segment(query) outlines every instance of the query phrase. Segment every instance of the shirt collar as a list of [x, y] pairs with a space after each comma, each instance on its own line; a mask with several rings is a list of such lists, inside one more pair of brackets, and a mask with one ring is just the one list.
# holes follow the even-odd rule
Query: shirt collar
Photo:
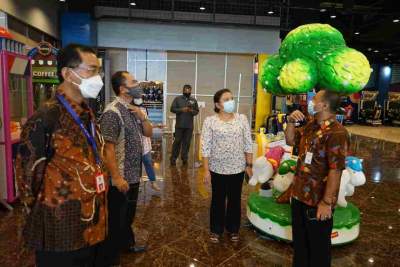
[[316, 125], [320, 125], [318, 126], [323, 130], [327, 128], [336, 120], [334, 116], [332, 117], [331, 117], [322, 121], [319, 124], [318, 122], [315, 118], [314, 120], [313, 118], [315, 126]]
[[80, 116], [86, 113], [91, 113], [90, 109], [87, 103], [84, 100], [82, 103], [78, 103], [72, 99], [67, 96], [62, 90], [58, 90], [57, 93], [64, 97], [64, 98], [76, 113], [79, 117]]
[[116, 100], [120, 103], [126, 108], [128, 108], [131, 103], [125, 100], [120, 97], [118, 97], [117, 95]]

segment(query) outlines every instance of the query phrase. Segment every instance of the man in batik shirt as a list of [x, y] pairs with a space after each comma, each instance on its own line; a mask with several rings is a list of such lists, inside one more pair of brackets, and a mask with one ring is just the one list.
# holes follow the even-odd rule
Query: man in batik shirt
[[292, 212], [292, 224], [294, 251], [293, 266], [316, 266], [321, 267], [330, 266], [331, 255], [330, 251], [331, 245], [331, 235], [333, 224], [333, 210], [336, 204], [342, 171], [345, 169], [345, 159], [349, 144], [349, 138], [346, 130], [335, 118], [335, 114], [340, 104], [340, 96], [330, 91], [320, 90], [309, 104], [308, 111], [310, 118], [308, 123], [302, 128], [296, 129], [294, 123], [305, 120], [305, 116], [299, 111], [294, 111], [288, 118], [288, 125], [286, 131], [286, 142], [298, 148], [299, 154], [296, 172], [293, 183], [291, 204]]
[[65, 266], [102, 266], [96, 263], [99, 248], [106, 235], [107, 210], [106, 205], [106, 186], [105, 175], [102, 160], [102, 149], [104, 144], [95, 123], [95, 119], [87, 103], [87, 98], [95, 98], [103, 86], [98, 59], [94, 50], [88, 47], [79, 45], [69, 45], [60, 51], [57, 60], [58, 75], [60, 82], [56, 96], [39, 109], [28, 121], [23, 128], [17, 166], [17, 175], [21, 196], [21, 200], [25, 206], [27, 214], [25, 227], [23, 232], [26, 245], [36, 251], [36, 266], [60, 267]]

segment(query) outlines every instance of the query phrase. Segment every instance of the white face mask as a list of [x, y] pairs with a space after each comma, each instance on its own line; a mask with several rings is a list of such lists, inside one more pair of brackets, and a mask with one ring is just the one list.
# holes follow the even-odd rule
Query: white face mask
[[143, 104], [143, 99], [141, 98], [134, 98], [133, 100], [135, 105], [139, 106]]
[[78, 75], [75, 71], [71, 70], [81, 81], [81, 83], [79, 84], [72, 82], [74, 84], [78, 86], [80, 90], [83, 97], [86, 98], [91, 98], [95, 99], [97, 97], [103, 86], [103, 82], [101, 77], [100, 75], [96, 75], [92, 77], [88, 78], [83, 78]]

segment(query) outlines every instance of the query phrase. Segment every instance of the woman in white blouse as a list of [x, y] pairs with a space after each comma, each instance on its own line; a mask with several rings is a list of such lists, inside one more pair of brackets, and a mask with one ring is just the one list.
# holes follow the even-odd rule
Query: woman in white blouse
[[235, 113], [235, 104], [232, 93], [229, 89], [222, 89], [214, 95], [215, 112], [218, 114], [206, 118], [203, 125], [202, 134], [202, 152], [205, 172], [204, 181], [208, 184], [211, 179], [212, 191], [212, 197], [210, 211], [210, 242], [218, 243], [225, 229], [229, 232], [232, 243], [239, 241], [239, 232], [241, 216], [241, 192], [245, 171], [251, 178], [252, 174], [252, 142], [250, 129], [248, 121], [245, 115]]

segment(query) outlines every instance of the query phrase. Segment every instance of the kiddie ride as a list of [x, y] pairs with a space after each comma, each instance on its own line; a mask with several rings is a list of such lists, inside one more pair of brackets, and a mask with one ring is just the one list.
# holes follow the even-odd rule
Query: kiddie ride
[[[325, 89], [344, 95], [350, 95], [361, 91], [368, 82], [371, 72], [370, 65], [367, 58], [357, 50], [347, 47], [342, 34], [336, 29], [326, 24], [306, 24], [291, 31], [282, 42], [278, 55], [269, 56], [263, 64], [259, 80], [266, 92], [276, 95], [283, 95], [306, 94], [318, 86]], [[249, 180], [250, 185], [262, 184], [260, 191], [249, 196], [247, 207], [247, 216], [252, 225], [262, 232], [277, 239], [291, 241], [292, 237], [291, 216], [289, 200], [291, 192], [290, 186], [293, 180], [297, 161], [296, 157], [291, 156], [291, 149], [287, 147], [283, 140], [275, 142], [270, 142], [260, 133], [257, 137], [258, 145], [257, 158], [253, 165], [253, 177]], [[347, 203], [345, 197], [353, 195], [355, 187], [363, 185], [366, 179], [362, 169], [362, 160], [355, 157], [346, 157], [346, 168], [342, 174], [337, 204], [333, 217], [332, 244], [336, 245], [352, 242], [358, 237], [360, 229], [360, 210], [351, 203]]]
[[[260, 231], [279, 240], [292, 241], [291, 211], [289, 202], [290, 194], [290, 187], [292, 183], [297, 162], [295, 157], [280, 162], [280, 157], [281, 159], [286, 151], [280, 146], [269, 148], [266, 156], [261, 156], [255, 161], [253, 169], [254, 174], [248, 183], [251, 185], [262, 184], [261, 188], [258, 193], [252, 193], [248, 199], [247, 210], [247, 216], [252, 225]], [[332, 237], [332, 245], [346, 244], [353, 241], [358, 237], [360, 229], [360, 211], [356, 206], [346, 201], [345, 197], [353, 195], [355, 187], [363, 185], [367, 179], [362, 171], [362, 160], [355, 157], [346, 157], [346, 168], [343, 172], [341, 179], [337, 205], [334, 214]]]

